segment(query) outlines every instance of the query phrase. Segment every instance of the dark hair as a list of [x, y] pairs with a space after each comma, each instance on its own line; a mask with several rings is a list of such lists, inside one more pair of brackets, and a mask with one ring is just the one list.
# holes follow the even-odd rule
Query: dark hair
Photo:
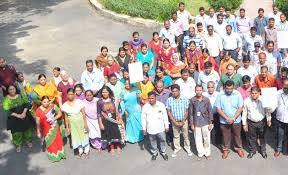
[[197, 87], [201, 87], [203, 90], [203, 86], [201, 84], [197, 84], [195, 87], [196, 90]]
[[209, 50], [207, 48], [203, 48], [202, 51], [203, 54], [204, 52], [208, 54], [209, 56]]
[[243, 11], [245, 12], [245, 9], [244, 8], [240, 8], [239, 12], [240, 10], [240, 12]]
[[231, 30], [232, 28], [233, 27], [229, 24], [227, 25], [226, 26], [226, 30], [229, 26]]
[[142, 66], [147, 65], [149, 68], [150, 64], [148, 62], [144, 62], [142, 65]]
[[173, 15], [177, 15], [177, 11], [174, 11], [170, 14], [173, 16]]
[[14, 87], [16, 91], [16, 94], [20, 94], [20, 92], [17, 87], [16, 85], [12, 84], [8, 85], [8, 86], [6, 90], [8, 96], [8, 90], [10, 87]]
[[114, 99], [114, 95], [113, 91], [107, 86], [105, 85], [99, 90], [101, 97], [103, 97], [102, 94], [103, 90], [107, 90], [109, 93], [110, 98], [113, 99]]
[[164, 38], [166, 39], [163, 39], [163, 43], [166, 41], [168, 41], [170, 45], [170, 40], [168, 38]]
[[180, 2], [179, 5], [180, 7], [180, 5], [184, 5], [185, 7], [185, 3], [184, 2]]
[[261, 66], [260, 71], [262, 71], [264, 69], [269, 70], [268, 67], [269, 66], [263, 65], [265, 66]]
[[106, 49], [108, 53], [108, 48], [106, 46], [102, 46], [100, 50], [101, 52], [105, 49]]
[[273, 44], [274, 47], [274, 41], [267, 41], [267, 45], [266, 43], [267, 47], [269, 44]]
[[226, 8], [225, 10], [226, 12], [229, 11], [230, 13], [231, 9], [230, 8]]
[[60, 67], [54, 67], [53, 70], [60, 71], [61, 71]]
[[122, 73], [127, 72], [129, 73], [130, 72], [126, 69], [122, 69]]
[[89, 94], [89, 92], [93, 94], [93, 91], [91, 90], [86, 90], [85, 93], [86, 96], [88, 92]]
[[280, 71], [283, 72], [288, 72], [288, 68], [286, 67], [282, 67]]
[[68, 88], [67, 90], [67, 94], [71, 92], [74, 93], [75, 93], [75, 89], [73, 88]]
[[143, 72], [143, 76], [148, 77], [149, 77], [148, 73], [147, 72]]
[[[163, 77], [164, 75], [164, 68], [160, 66], [156, 67], [155, 73], [156, 72], [158, 71], [156, 70], [161, 70], [159, 71], [163, 72]], [[162, 80], [158, 77], [157, 72], [155, 76], [154, 82], [156, 82], [160, 80]]]
[[202, 22], [198, 22], [196, 25], [197, 27], [202, 26], [203, 26]]
[[185, 68], [180, 71], [181, 73], [181, 75], [185, 73], [189, 73], [189, 70]]
[[42, 97], [41, 100], [42, 101], [46, 99], [50, 100], [48, 96], [47, 97], [46, 95]]
[[189, 42], [189, 47], [192, 43], [193, 44], [196, 46], [196, 42], [193, 40]]
[[137, 35], [139, 36], [139, 32], [136, 31], [132, 33], [133, 38], [136, 34]]
[[23, 75], [23, 73], [21, 72], [16, 72], [16, 77], [20, 76], [18, 75]]
[[119, 49], [119, 53], [122, 51], [126, 52], [124, 48], [125, 47], [120, 47]]
[[270, 20], [268, 21], [274, 21], [276, 20], [272, 17], [268, 19]]
[[260, 11], [264, 12], [264, 9], [263, 8], [259, 8], [258, 10], [258, 14]]
[[123, 48], [125, 45], [129, 45], [129, 42], [127, 41], [123, 41], [122, 44]]
[[251, 88], [251, 92], [255, 91], [260, 92], [261, 91], [260, 88], [259, 88], [256, 86], [255, 86]]
[[243, 56], [242, 61], [243, 62], [249, 61], [250, 63], [251, 60], [249, 55], [243, 55], [242, 58]]
[[148, 48], [147, 44], [146, 43], [142, 43], [141, 45], [141, 49], [144, 47]]
[[212, 67], [212, 63], [209, 61], [208, 61], [204, 63], [204, 68], [208, 68]]
[[117, 77], [115, 73], [113, 73], [109, 75], [108, 77], [109, 81], [112, 77], [115, 77], [117, 80]]
[[80, 88], [82, 91], [83, 93], [84, 89], [82, 84], [77, 84], [74, 86], [74, 90], [75, 92], [76, 88]]
[[242, 82], [248, 82], [249, 81], [250, 82], [251, 80], [250, 76], [246, 75], [245, 74], [242, 78]]
[[157, 32], [153, 32], [152, 36], [155, 37], [153, 36], [158, 35], [159, 37], [159, 33]]
[[152, 91], [148, 92], [148, 97], [151, 96], [157, 97], [156, 96], [156, 92]]
[[93, 64], [93, 62], [90, 58], [89, 60], [86, 60], [86, 65], [90, 63]]
[[38, 80], [40, 80], [43, 76], [46, 80], [46, 75], [44, 74], [39, 74], [38, 76]]
[[214, 29], [213, 25], [208, 25], [207, 28], [207, 30], [210, 28]]
[[254, 26], [250, 28], [250, 31], [257, 31], [257, 28]]
[[199, 12], [203, 10], [205, 11], [205, 8], [204, 7], [200, 7], [199, 10]]
[[224, 51], [223, 56], [223, 57], [226, 56], [231, 56], [232, 54], [232, 52], [228, 50], [226, 51]]
[[227, 80], [224, 84], [225, 88], [226, 87], [234, 86], [234, 81], [230, 80]]
[[178, 84], [175, 84], [171, 85], [171, 91], [174, 89], [178, 89], [180, 92], [180, 86]]
[[217, 13], [217, 18], [220, 17], [225, 17], [223, 15], [219, 13], [218, 15]]

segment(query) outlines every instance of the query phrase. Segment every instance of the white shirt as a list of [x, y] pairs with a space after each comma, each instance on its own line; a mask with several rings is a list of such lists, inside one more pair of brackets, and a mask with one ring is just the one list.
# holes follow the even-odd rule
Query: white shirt
[[222, 24], [219, 24], [217, 21], [214, 25], [214, 30], [218, 35], [219, 33], [220, 38], [221, 36], [221, 39], [226, 32], [226, 29], [227, 23], [223, 21]]
[[251, 120], [253, 122], [258, 122], [262, 121], [265, 117], [265, 113], [262, 101], [260, 97], [258, 100], [252, 100], [252, 98], [251, 97], [244, 99], [244, 103], [242, 117], [242, 121], [243, 125], [247, 125], [247, 119]]
[[169, 39], [171, 46], [171, 47], [176, 48], [177, 46], [175, 40], [176, 34], [174, 30], [170, 28], [167, 30], [166, 28], [162, 28], [160, 31], [159, 36], [160, 38], [161, 36], [162, 40], [166, 38]]
[[283, 90], [279, 90], [278, 93], [277, 101], [278, 105], [277, 109], [276, 118], [277, 120], [284, 123], [288, 123], [288, 95], [283, 92]]
[[204, 28], [204, 30], [207, 26], [205, 21], [208, 16], [205, 14], [202, 16], [200, 14], [196, 16], [195, 19], [195, 24], [200, 23], [198, 22], [202, 23], [202, 24]]
[[207, 75], [204, 71], [202, 71], [199, 73], [197, 85], [198, 84], [202, 85], [204, 92], [208, 91], [207, 90], [207, 85], [209, 81], [213, 81], [215, 84], [215, 89], [218, 84], [220, 80], [219, 74], [216, 71], [212, 70], [210, 74]]
[[244, 75], [248, 75], [251, 79], [252, 84], [253, 83], [255, 78], [258, 74], [258, 73], [255, 67], [251, 65], [249, 65], [248, 68], [244, 68], [243, 66], [238, 69], [237, 72], [239, 74], [243, 77]]
[[271, 68], [271, 72], [273, 75], [277, 75], [277, 59], [273, 56], [272, 52], [270, 53], [267, 51], [265, 51], [266, 57], [266, 61], [267, 59], [266, 64]]
[[274, 18], [275, 19], [275, 23], [277, 26], [279, 22], [280, 23], [281, 20], [280, 19], [281, 12], [277, 12], [276, 16], [273, 12], [272, 12], [268, 14], [268, 18]]
[[[208, 92], [204, 92], [203, 95], [203, 96], [207, 97], [210, 101], [212, 107], [213, 113], [213, 114], [217, 113], [216, 105], [215, 107], [214, 105], [216, 100], [219, 93], [218, 91], [214, 91], [213, 94], [209, 94]], [[215, 87], [214, 86], [215, 90], [217, 85], [214, 85]]]
[[223, 46], [222, 41], [220, 37], [217, 33], [213, 33], [213, 35], [211, 35], [207, 34], [204, 39], [206, 48], [209, 50], [210, 56], [215, 57], [219, 56], [220, 52], [221, 51], [223, 50]]
[[169, 128], [169, 124], [167, 112], [164, 104], [158, 101], [155, 102], [157, 103], [153, 106], [149, 103], [147, 103], [143, 106], [142, 111], [142, 116], [141, 114], [142, 122], [142, 126], [143, 130], [146, 130], [148, 134], [152, 134], [152, 135], [160, 133], [166, 131], [164, 130]]
[[177, 14], [177, 16], [180, 21], [181, 21], [183, 25], [184, 31], [187, 31], [189, 28], [189, 21], [192, 20], [192, 15], [190, 14], [191, 13], [185, 10], [182, 12], [181, 13], [178, 9]]
[[209, 24], [210, 25], [214, 26], [217, 22], [217, 18], [215, 14], [214, 15], [213, 17], [207, 16], [205, 20], [206, 26], [206, 28]]
[[242, 48], [242, 40], [239, 35], [240, 34], [232, 32], [229, 36], [225, 31], [225, 33], [222, 37], [223, 47], [225, 50], [234, 50], [238, 48]]
[[91, 72], [89, 72], [86, 70], [82, 73], [81, 78], [81, 82], [83, 86], [84, 89], [87, 90], [97, 91], [101, 89], [104, 84], [104, 77], [102, 71], [97, 68], [93, 68], [93, 71]]
[[183, 96], [188, 99], [190, 100], [190, 99], [196, 95], [195, 92], [195, 88], [196, 84], [193, 78], [191, 77], [187, 77], [189, 78], [185, 81], [181, 78], [180, 78], [174, 82], [176, 83], [174, 84], [178, 84], [180, 87], [180, 92], [181, 96]]

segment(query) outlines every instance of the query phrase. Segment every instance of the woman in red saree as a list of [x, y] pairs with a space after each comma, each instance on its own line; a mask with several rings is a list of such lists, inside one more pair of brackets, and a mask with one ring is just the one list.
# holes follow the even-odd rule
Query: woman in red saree
[[191, 41], [189, 44], [189, 45], [185, 52], [185, 64], [187, 65], [191, 65], [189, 64], [194, 63], [196, 66], [199, 58], [202, 54], [200, 49], [197, 49], [196, 44], [194, 41]]
[[56, 105], [50, 103], [49, 97], [47, 96], [43, 96], [41, 100], [41, 105], [36, 111], [37, 135], [40, 139], [43, 135], [43, 137], [45, 141], [46, 148], [46, 152], [48, 157], [51, 161], [56, 162], [60, 161], [62, 159], [66, 159], [66, 155], [64, 151], [63, 141], [61, 135], [60, 128], [57, 121], [62, 115], [61, 111], [59, 109]]
[[162, 42], [159, 36], [158, 32], [154, 32], [153, 34], [153, 38], [152, 39], [149, 43], [149, 47], [152, 51], [154, 55], [155, 58], [158, 59], [160, 51], [162, 47]]
[[164, 67], [169, 66], [169, 67], [173, 66], [171, 62], [172, 55], [176, 52], [174, 48], [171, 47], [169, 39], [164, 38], [166, 39], [163, 40], [163, 45], [159, 53], [158, 64], [158, 66], [162, 66]]
[[204, 48], [203, 50], [202, 48], [202, 57], [201, 55], [198, 59], [198, 71], [203, 71], [204, 69], [204, 64], [208, 61], [210, 61], [212, 64], [213, 69], [217, 72], [219, 72], [219, 67], [216, 62], [214, 58], [209, 55], [209, 53], [208, 49]]

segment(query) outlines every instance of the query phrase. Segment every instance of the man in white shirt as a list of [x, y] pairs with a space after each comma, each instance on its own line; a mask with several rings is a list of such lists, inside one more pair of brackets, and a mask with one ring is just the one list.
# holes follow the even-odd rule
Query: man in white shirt
[[190, 12], [186, 11], [185, 8], [185, 3], [181, 2], [179, 4], [179, 10], [177, 12], [178, 19], [183, 23], [184, 30], [185, 34], [188, 30], [189, 26], [192, 21], [192, 14], [191, 16]]
[[283, 151], [283, 140], [285, 140], [285, 136], [287, 139], [288, 133], [288, 91], [288, 81], [286, 78], [283, 83], [283, 89], [279, 91], [277, 99], [278, 103], [278, 106], [276, 110], [276, 132], [277, 130], [276, 137], [277, 142], [276, 145], [276, 150], [274, 154], [274, 157], [279, 157], [281, 152]]
[[219, 74], [215, 71], [214, 71], [212, 67], [212, 63], [208, 61], [205, 63], [204, 64], [204, 71], [201, 71], [199, 74], [198, 80], [197, 84], [198, 84], [202, 85], [204, 93], [205, 92], [207, 92], [207, 86], [209, 81], [212, 81], [216, 84], [214, 85], [218, 85], [218, 84], [220, 80]]
[[238, 59], [239, 61], [242, 50], [242, 40], [239, 35], [238, 33], [232, 32], [232, 27], [231, 25], [227, 25], [224, 30], [227, 31], [222, 35], [223, 47], [224, 51], [230, 51], [231, 53], [232, 58]]
[[169, 123], [166, 109], [164, 104], [158, 101], [156, 101], [156, 92], [152, 91], [148, 93], [148, 97], [149, 103], [147, 103], [143, 106], [142, 113], [142, 126], [144, 134], [144, 135], [148, 135], [150, 143], [151, 148], [150, 149], [152, 156], [151, 160], [156, 160], [156, 159], [158, 155], [157, 142], [159, 142], [160, 152], [160, 153], [167, 162], [168, 159], [168, 155], [166, 154], [165, 137], [165, 132], [168, 132], [169, 127]]
[[211, 25], [214, 26], [217, 22], [217, 18], [216, 17], [214, 8], [210, 7], [209, 10], [209, 14], [206, 18], [205, 23], [207, 28], [210, 24]]
[[254, 51], [255, 49], [254, 45], [255, 45], [256, 42], [260, 43], [260, 47], [263, 48], [263, 40], [261, 36], [256, 34], [256, 29], [257, 31], [256, 27], [251, 27], [250, 32], [250, 34], [248, 34], [244, 35], [243, 45], [243, 49], [246, 53], [250, 52], [250, 53]]
[[205, 8], [204, 7], [200, 7], [199, 10], [199, 16], [198, 14], [195, 18], [195, 24], [199, 23], [200, 21], [205, 28], [206, 28], [206, 24], [205, 21], [208, 16], [205, 14]]
[[223, 46], [221, 38], [218, 34], [214, 32], [214, 29], [212, 25], [210, 25], [207, 27], [208, 33], [205, 37], [204, 40], [206, 48], [209, 50], [210, 56], [211, 56], [218, 62], [216, 63], [220, 63], [220, 56], [219, 58], [221, 51], [222, 53], [223, 47]]
[[176, 40], [176, 34], [174, 30], [173, 29], [172, 30], [170, 26], [170, 22], [171, 21], [168, 20], [164, 21], [164, 28], [161, 29], [159, 35], [159, 36], [161, 39], [162, 40], [166, 38], [169, 39], [171, 46], [171, 47], [175, 48], [177, 47]]
[[81, 82], [83, 86], [84, 90], [92, 90], [94, 94], [95, 96], [99, 90], [103, 87], [104, 83], [104, 76], [103, 74], [98, 68], [94, 67], [93, 62], [92, 60], [87, 60], [86, 63], [86, 70], [82, 73], [81, 78]]
[[195, 90], [196, 84], [193, 78], [191, 77], [189, 77], [189, 70], [187, 69], [182, 69], [181, 72], [181, 78], [180, 78], [177, 80], [176, 80], [175, 84], [178, 84], [180, 87], [180, 92], [181, 96], [183, 96], [189, 100], [193, 97], [195, 96]]
[[214, 31], [222, 38], [223, 36], [226, 32], [226, 28], [227, 24], [225, 20], [224, 22], [224, 16], [222, 14], [218, 14], [217, 17], [217, 21], [214, 25]]
[[274, 18], [275, 20], [275, 24], [278, 25], [280, 21], [280, 19], [281, 11], [280, 13], [276, 5], [277, 4], [273, 4], [272, 9], [273, 7], [273, 12], [272, 12], [268, 14], [268, 18]]
[[251, 78], [251, 82], [254, 82], [255, 77], [258, 75], [258, 72], [257, 72], [255, 67], [252, 64], [251, 66], [251, 61], [249, 56], [248, 55], [244, 55], [242, 59], [243, 66], [240, 67], [237, 71], [237, 73], [241, 75], [243, 77], [245, 75], [247, 75]]
[[256, 154], [258, 147], [257, 139], [258, 141], [258, 138], [260, 142], [260, 146], [261, 150], [260, 153], [265, 160], [267, 158], [266, 147], [265, 134], [266, 126], [271, 126], [271, 119], [270, 115], [267, 115], [267, 119], [265, 112], [262, 101], [259, 99], [260, 93], [260, 89], [257, 87], [252, 87], [251, 91], [251, 95], [250, 97], [245, 99], [243, 108], [242, 119], [243, 128], [245, 132], [246, 132], [248, 137], [249, 151], [247, 158], [250, 159]]

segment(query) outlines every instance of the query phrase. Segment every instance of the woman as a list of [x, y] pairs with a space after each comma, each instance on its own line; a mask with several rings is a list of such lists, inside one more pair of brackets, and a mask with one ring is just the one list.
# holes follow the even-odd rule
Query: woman
[[63, 104], [62, 109], [65, 115], [65, 120], [67, 128], [67, 134], [71, 133], [72, 145], [73, 149], [78, 149], [78, 153], [77, 157], [80, 158], [83, 154], [88, 157], [89, 153], [89, 139], [88, 135], [89, 129], [87, 125], [87, 122], [83, 103], [81, 100], [75, 99], [75, 90], [71, 88], [70, 87], [67, 91], [67, 101]]
[[122, 44], [123, 49], [124, 48], [126, 55], [129, 55], [131, 57], [131, 61], [135, 60], [134, 59], [134, 56], [131, 49], [128, 41], [123, 41]]
[[175, 53], [176, 52], [174, 48], [171, 47], [169, 39], [166, 39], [166, 37], [163, 41], [163, 46], [160, 51], [159, 53], [158, 64], [160, 66], [164, 64], [168, 64], [169, 67], [171, 64], [171, 60], [173, 53]]
[[159, 36], [159, 33], [157, 32], [153, 32], [153, 37], [151, 41], [149, 42], [149, 46], [153, 53], [156, 59], [157, 60], [158, 60], [161, 48], [162, 48], [162, 42]]
[[192, 63], [197, 64], [198, 62], [199, 57], [202, 55], [201, 50], [199, 49], [197, 49], [195, 41], [191, 41], [189, 44], [189, 45], [185, 52], [185, 64], [188, 65]]
[[103, 86], [103, 87], [100, 91], [101, 97], [97, 103], [97, 109], [99, 125], [101, 130], [101, 138], [102, 144], [109, 146], [110, 152], [113, 156], [114, 154], [114, 149], [116, 148], [118, 153], [120, 154], [121, 148], [120, 149], [122, 138], [121, 133], [119, 127], [119, 125], [123, 125], [123, 122], [120, 115], [117, 111], [116, 107], [114, 103], [114, 96], [112, 90], [107, 86]]
[[100, 69], [102, 70], [107, 64], [108, 60], [108, 56], [109, 56], [108, 52], [108, 48], [106, 46], [102, 46], [100, 50], [102, 52], [96, 57], [95, 62], [96, 66]]
[[30, 106], [29, 101], [26, 95], [24, 94], [18, 94], [15, 85], [10, 85], [7, 89], [8, 93], [3, 99], [3, 108], [7, 117], [7, 130], [10, 130], [12, 134], [12, 141], [13, 143], [16, 147], [16, 152], [21, 152], [21, 148], [25, 143], [30, 148], [32, 148], [32, 129], [34, 125], [34, 121], [29, 111]]
[[140, 92], [139, 90], [135, 90], [133, 91], [131, 86], [129, 80], [126, 80], [125, 85], [125, 91], [120, 94], [121, 102], [123, 109], [120, 109], [124, 112], [126, 119], [126, 141], [132, 143], [136, 143], [142, 141], [144, 138], [142, 129], [141, 116], [141, 107], [139, 103], [139, 98], [140, 98], [139, 94]]
[[78, 99], [82, 101], [85, 99], [84, 89], [82, 85], [83, 84], [77, 84], [74, 86], [75, 92], [75, 99]]
[[172, 78], [175, 79], [181, 77], [181, 73], [180, 73], [182, 69], [186, 67], [186, 65], [181, 61], [180, 60], [180, 55], [177, 53], [175, 53], [172, 55], [171, 64], [169, 67], [164, 67], [164, 70], [165, 68], [167, 74]]
[[204, 71], [204, 64], [208, 61], [210, 61], [212, 64], [213, 69], [217, 72], [219, 72], [219, 68], [214, 58], [209, 55], [209, 53], [208, 49], [204, 48], [203, 50], [202, 48], [202, 54], [198, 59], [198, 63], [197, 61], [198, 67], [198, 71]]
[[141, 46], [144, 42], [145, 41], [141, 38], [139, 38], [139, 33], [137, 32], [133, 32], [132, 36], [133, 38], [134, 39], [129, 41], [129, 45], [131, 49], [132, 53], [134, 56], [135, 57], [140, 49]]
[[163, 81], [164, 85], [164, 88], [166, 88], [172, 85], [173, 83], [173, 81], [170, 76], [168, 76], [164, 75], [164, 71], [163, 67], [159, 67], [157, 68], [156, 69], [156, 77], [155, 75], [154, 83], [155, 83], [160, 80]]
[[105, 80], [106, 80], [107, 83], [108, 81], [108, 77], [112, 74], [114, 73], [115, 74], [120, 78], [120, 73], [121, 69], [119, 65], [117, 64], [112, 56], [108, 56], [108, 61], [106, 66], [105, 67], [103, 72]]
[[60, 108], [62, 107], [62, 103], [63, 105], [67, 100], [67, 90], [70, 88], [74, 88], [75, 83], [76, 83], [73, 79], [69, 77], [66, 71], [62, 70], [60, 73], [60, 74], [62, 81], [58, 84], [57, 88], [58, 92], [58, 100]]
[[[144, 73], [148, 73], [149, 77], [149, 80], [153, 80], [155, 77], [155, 70], [152, 71], [151, 72], [149, 63], [145, 62], [142, 64], [143, 71]], [[125, 83], [126, 82], [122, 83], [125, 84]]]
[[140, 96], [141, 98], [141, 104], [143, 105], [147, 103], [148, 101], [148, 94], [149, 92], [154, 90], [154, 86], [150, 80], [149, 79], [149, 75], [147, 73], [143, 73], [143, 78], [144, 78], [142, 82], [137, 83], [137, 89], [140, 90], [141, 94]]
[[61, 80], [60, 71], [61, 71], [60, 67], [54, 67], [53, 70], [53, 76], [52, 83], [57, 87], [59, 83], [60, 83], [62, 79]]
[[85, 100], [83, 100], [85, 111], [87, 123], [89, 130], [89, 139], [90, 143], [94, 149], [95, 148], [99, 153], [101, 150], [101, 132], [99, 126], [97, 112], [97, 103], [98, 99], [93, 97], [93, 91], [89, 90], [88, 89], [85, 93]]
[[119, 52], [115, 59], [116, 59], [117, 63], [118, 63], [122, 70], [125, 69], [129, 70], [128, 69], [128, 65], [129, 65], [131, 61], [131, 57], [128, 55], [126, 53], [125, 49], [122, 47], [120, 47], [119, 50]]
[[58, 124], [57, 120], [61, 118], [62, 114], [62, 113], [56, 105], [50, 103], [49, 98], [48, 96], [43, 96], [41, 100], [41, 105], [36, 111], [35, 116], [36, 114], [37, 134], [38, 138], [44, 137], [46, 149], [46, 152], [49, 160], [53, 162], [57, 162], [61, 160], [62, 159], [66, 159], [66, 155], [64, 149], [63, 142], [59, 125]]
[[251, 83], [251, 79], [248, 75], [244, 75], [242, 78], [242, 85], [236, 89], [238, 90], [236, 91], [239, 91], [244, 100], [249, 97], [250, 97], [251, 93], [251, 87], [252, 89]]
[[142, 63], [140, 64], [147, 63], [150, 65], [149, 71], [151, 75], [153, 71], [154, 72], [155, 72], [154, 63], [154, 56], [152, 52], [150, 51], [148, 51], [148, 47], [147, 44], [143, 43], [141, 46], [141, 51], [137, 53], [136, 57], [136, 61], [138, 61]]

